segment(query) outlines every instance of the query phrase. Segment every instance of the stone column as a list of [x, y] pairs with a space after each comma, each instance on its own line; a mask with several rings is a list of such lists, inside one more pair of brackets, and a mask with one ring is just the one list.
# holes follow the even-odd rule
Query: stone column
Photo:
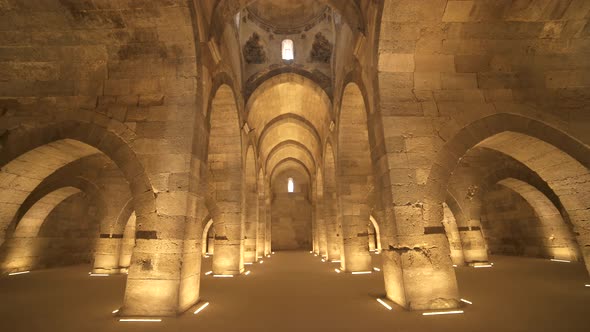
[[342, 243], [342, 229], [338, 226], [336, 192], [326, 192], [325, 196], [324, 218], [326, 238], [326, 256], [328, 260], [341, 260], [342, 250], [341, 251]]
[[468, 263], [487, 262], [489, 260], [486, 242], [481, 229], [481, 222], [473, 219], [468, 222], [469, 226], [464, 226], [458, 227], [465, 262]]
[[257, 252], [256, 248], [257, 242], [258, 216], [257, 196], [256, 192], [247, 191], [245, 196], [245, 205], [243, 209], [244, 225], [244, 263], [252, 263], [257, 261]]
[[119, 258], [119, 264], [120, 272], [124, 273], [127, 272], [131, 263], [131, 258], [133, 250], [135, 246], [136, 219], [134, 212], [129, 219], [125, 228], [122, 241], [120, 257]]
[[266, 218], [266, 211], [265, 196], [263, 192], [258, 194], [258, 215], [257, 232], [256, 253], [257, 257], [268, 255], [265, 251], [265, 244], [266, 238], [265, 240], [266, 226], [267, 221]]
[[324, 199], [325, 196], [322, 195], [321, 197], [318, 197], [316, 204], [316, 212], [315, 216], [317, 225], [316, 227], [317, 231], [317, 237], [318, 243], [317, 250], [313, 252], [323, 257], [327, 257], [327, 248], [328, 244], [327, 239], [327, 231], [326, 224], [325, 211], [326, 207]]
[[272, 194], [270, 185], [269, 181], [265, 180], [265, 192], [269, 194], [267, 194], [265, 200], [266, 212], [266, 216], [265, 239], [265, 255], [271, 254], [272, 250], [272, 245], [271, 239], [272, 235], [271, 222], [272, 214], [271, 216], [272, 200]]
[[372, 269], [371, 257], [368, 251], [367, 234], [367, 220], [369, 220], [369, 207], [365, 204], [358, 201], [350, 199], [350, 197], [342, 198], [343, 204], [341, 205], [342, 213], [343, 252], [344, 258], [342, 265], [343, 269], [348, 272], [371, 271]]
[[239, 211], [227, 211], [221, 212], [219, 216], [215, 216], [214, 220], [215, 234], [215, 253], [213, 257], [213, 274], [227, 274], [236, 275], [242, 273], [244, 269], [243, 265], [244, 261], [242, 254], [243, 250], [241, 212]]
[[119, 263], [123, 238], [123, 234], [113, 234], [101, 233], [99, 238], [96, 243], [92, 273], [100, 273], [115, 274], [120, 273]]

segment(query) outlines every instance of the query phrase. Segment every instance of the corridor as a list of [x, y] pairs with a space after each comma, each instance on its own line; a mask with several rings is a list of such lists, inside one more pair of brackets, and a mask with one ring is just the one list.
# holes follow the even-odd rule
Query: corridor
[[[494, 267], [478, 269], [463, 267], [456, 269], [461, 294], [474, 305], [465, 305], [463, 315], [422, 316], [420, 312], [408, 312], [395, 305], [392, 311], [385, 310], [374, 298], [384, 293], [381, 272], [374, 272], [370, 275], [336, 274], [337, 263], [321, 263], [320, 258], [308, 253], [287, 251], [277, 253], [261, 263], [245, 266], [252, 274], [230, 278], [214, 278], [211, 274], [202, 278], [202, 300], [211, 304], [197, 315], [188, 312], [178, 318], [163, 318], [160, 323], [120, 322], [110, 313], [120, 306], [125, 284], [125, 276], [90, 277], [88, 265], [37, 271], [22, 275], [0, 277], [0, 294], [4, 295], [0, 307], [0, 317], [3, 331], [140, 331], [283, 331], [369, 331], [375, 329], [391, 331], [542, 331], [584, 331], [588, 324], [587, 309], [590, 305], [590, 288], [585, 288], [585, 267], [579, 263], [560, 263], [547, 260], [518, 257], [492, 256]], [[211, 257], [203, 260], [202, 272], [210, 271]], [[380, 267], [380, 255], [372, 255], [374, 267]]]

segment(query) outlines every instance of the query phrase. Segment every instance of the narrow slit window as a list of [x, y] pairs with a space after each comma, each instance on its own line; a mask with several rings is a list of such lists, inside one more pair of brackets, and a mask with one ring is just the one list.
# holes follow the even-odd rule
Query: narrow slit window
[[287, 188], [289, 193], [293, 193], [294, 191], [294, 185], [293, 178], [288, 178], [288, 188]]
[[293, 45], [293, 41], [289, 39], [286, 39], [282, 41], [282, 59], [285, 60], [293, 60], [294, 58]]

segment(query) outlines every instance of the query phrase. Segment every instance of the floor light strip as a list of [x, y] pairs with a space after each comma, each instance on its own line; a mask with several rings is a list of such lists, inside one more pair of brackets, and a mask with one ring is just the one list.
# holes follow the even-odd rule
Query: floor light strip
[[206, 275], [210, 275], [214, 272], [213, 271], [209, 271], [204, 274]]
[[376, 267], [373, 267], [373, 270], [378, 272], [382, 270], [381, 269]]
[[370, 274], [373, 272], [371, 271], [360, 271], [356, 272], [352, 272], [352, 274], [358, 275], [359, 274]]
[[230, 278], [235, 276], [232, 275], [213, 275], [213, 277], [224, 278]]
[[16, 272], [10, 273], [7, 275], [11, 276], [15, 275], [26, 274], [30, 273], [30, 271], [23, 271], [21, 272]]
[[259, 264], [263, 264], [263, 262], [265, 261], [261, 260], [260, 259]]
[[551, 259], [551, 261], [556, 262], [571, 263], [571, 261], [567, 260], [555, 259]]
[[89, 275], [92, 277], [108, 277], [109, 275], [110, 274], [98, 273], [90, 273]]
[[206, 302], [193, 313], [195, 315], [197, 314], [204, 309], [209, 305], [209, 302]]
[[386, 308], [389, 310], [392, 310], [392, 307], [386, 303], [386, 302], [379, 298], [377, 298], [377, 301], [381, 304]]
[[276, 252], [271, 252], [272, 255], [276, 254], [274, 253]]
[[163, 320], [161, 319], [119, 319], [120, 322], [160, 322]]
[[455, 311], [450, 311], [432, 312], [428, 312], [422, 313], [423, 316], [438, 315], [458, 314], [462, 314], [465, 312], [462, 310], [457, 310]]
[[322, 262], [326, 262], [326, 260], [322, 258], [321, 260]]
[[458, 266], [455, 264], [451, 265], [456, 268]]
[[245, 262], [244, 265], [253, 265], [253, 263], [251, 262]]
[[460, 301], [471, 305], [472, 304], [474, 304], [472, 302], [465, 299], [460, 299]]
[[488, 264], [486, 265], [475, 265], [472, 267], [477, 268], [490, 268], [494, 265]]
[[245, 272], [245, 274], [246, 276], [250, 274], [252, 272], [250, 271], [249, 270]]
[[590, 287], [590, 284], [586, 284], [585, 287]]
[[336, 273], [341, 273], [341, 270], [337, 268], [335, 270]]
[[335, 263], [341, 263], [341, 260], [333, 260], [330, 262]]

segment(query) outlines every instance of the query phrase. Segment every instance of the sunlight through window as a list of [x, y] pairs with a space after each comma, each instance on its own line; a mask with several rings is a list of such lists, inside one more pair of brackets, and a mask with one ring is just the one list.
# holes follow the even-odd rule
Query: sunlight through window
[[292, 178], [288, 178], [288, 191], [289, 193], [293, 193], [294, 191], [294, 183]]
[[282, 59], [285, 60], [293, 60], [294, 58], [293, 45], [293, 41], [289, 39], [286, 39], [282, 41]]

